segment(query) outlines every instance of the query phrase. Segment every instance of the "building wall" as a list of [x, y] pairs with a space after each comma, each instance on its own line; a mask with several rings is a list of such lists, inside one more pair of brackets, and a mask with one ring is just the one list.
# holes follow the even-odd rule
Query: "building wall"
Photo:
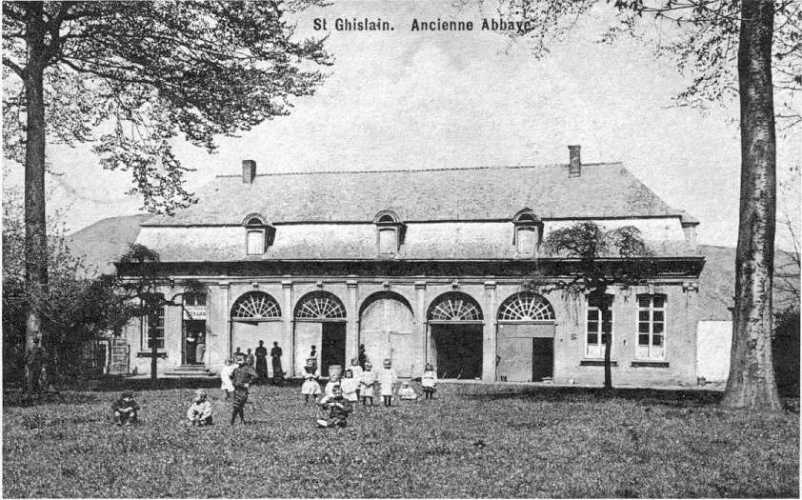
[[[345, 324], [346, 336], [345, 359], [356, 358], [360, 341], [360, 313], [371, 300], [396, 294], [408, 304], [412, 317], [412, 355], [415, 359], [412, 377], [421, 376], [426, 361], [433, 362], [431, 329], [426, 316], [431, 306], [443, 293], [457, 292], [467, 294], [478, 303], [482, 312], [482, 380], [493, 381], [496, 377], [497, 334], [499, 305], [508, 297], [521, 291], [521, 280], [483, 278], [479, 277], [414, 279], [390, 279], [350, 276], [337, 278], [299, 277], [284, 276], [222, 279], [200, 279], [207, 285], [207, 350], [204, 362], [209, 369], [218, 372], [235, 347], [255, 349], [258, 340], [263, 339], [268, 350], [276, 340], [283, 350], [282, 366], [285, 372], [300, 375], [302, 367], [298, 366], [307, 354], [296, 352], [296, 323], [292, 320], [296, 306], [309, 293], [327, 291], [341, 300], [346, 313]], [[613, 384], [622, 386], [691, 385], [696, 384], [696, 327], [697, 293], [694, 287], [682, 282], [665, 282], [654, 285], [611, 290], [613, 296]], [[603, 384], [603, 368], [599, 358], [589, 360], [585, 355], [587, 305], [583, 298], [565, 296], [560, 290], [543, 294], [555, 311], [553, 381], [559, 384]], [[643, 293], [666, 294], [665, 359], [658, 363], [640, 363], [636, 356], [638, 307], [637, 295]], [[230, 323], [231, 309], [237, 298], [252, 290], [270, 294], [281, 306], [281, 320], [246, 324]], [[165, 318], [165, 349], [168, 358], [158, 361], [160, 374], [181, 364], [181, 313], [179, 307], [168, 307]], [[136, 352], [147, 351], [147, 343], [143, 342], [139, 321], [133, 321], [125, 331], [132, 353], [131, 365], [139, 373], [149, 373], [150, 359], [136, 357]]]

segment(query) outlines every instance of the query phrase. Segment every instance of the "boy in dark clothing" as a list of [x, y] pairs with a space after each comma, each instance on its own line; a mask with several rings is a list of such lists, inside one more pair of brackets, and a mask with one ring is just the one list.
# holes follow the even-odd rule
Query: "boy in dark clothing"
[[319, 403], [323, 410], [329, 410], [329, 418], [316, 420], [319, 427], [346, 427], [347, 423], [347, 418], [353, 408], [351, 402], [343, 397], [342, 389], [340, 385], [335, 385], [332, 390], [332, 394], [321, 399]]
[[246, 364], [245, 356], [240, 355], [236, 357], [238, 366], [232, 373], [231, 377], [234, 388], [233, 410], [231, 418], [231, 426], [235, 423], [236, 417], [240, 416], [240, 420], [244, 425], [244, 407], [247, 401], [249, 388], [250, 383], [259, 378], [252, 366]]
[[114, 421], [118, 426], [124, 424], [129, 425], [137, 422], [138, 413], [140, 406], [134, 401], [132, 392], [126, 391], [121, 394], [121, 398], [117, 400], [112, 404], [113, 416]]

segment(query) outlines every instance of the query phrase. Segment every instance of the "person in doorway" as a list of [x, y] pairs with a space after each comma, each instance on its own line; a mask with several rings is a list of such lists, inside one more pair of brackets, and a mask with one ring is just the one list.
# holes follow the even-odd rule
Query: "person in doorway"
[[425, 366], [425, 370], [422, 376], [421, 381], [422, 386], [425, 399], [431, 399], [436, 390], [437, 377], [436, 372], [431, 364], [427, 363]]
[[283, 380], [283, 371], [281, 363], [281, 357], [283, 353], [277, 342], [273, 341], [273, 347], [270, 352], [272, 369], [273, 373], [273, 383], [276, 385], [280, 385]]
[[198, 364], [204, 364], [204, 360], [206, 349], [205, 338], [205, 334], [199, 331], [196, 335], [197, 342], [196, 351], [196, 355], [195, 362]]
[[309, 358], [313, 360], [315, 370], [317, 370], [318, 366], [317, 351], [317, 349], [315, 345], [313, 345], [312, 344], [310, 353]]
[[226, 359], [224, 366], [221, 370], [220, 374], [221, 382], [221, 389], [225, 395], [225, 400], [228, 400], [232, 393], [233, 394], [235, 389], [232, 380], [232, 375], [234, 370], [237, 367], [231, 359]]
[[370, 399], [370, 405], [373, 406], [374, 402], [373, 402], [375, 390], [377, 383], [377, 373], [372, 369], [372, 365], [370, 362], [366, 362], [361, 376], [360, 387], [360, 396], [363, 406], [367, 404], [367, 400]]
[[256, 361], [256, 372], [260, 379], [266, 381], [268, 377], [267, 366], [266, 357], [267, 359], [267, 350], [264, 346], [264, 343], [261, 339], [258, 343], [258, 347], [255, 349]]
[[318, 395], [322, 392], [318, 382], [319, 374], [317, 370], [315, 360], [312, 358], [308, 358], [303, 373], [304, 381], [301, 388], [301, 391], [304, 396], [305, 404], [308, 404], [310, 396], [312, 396], [315, 401]]
[[233, 409], [230, 424], [234, 424], [238, 415], [241, 423], [245, 424], [244, 415], [244, 407], [248, 398], [250, 384], [258, 377], [255, 371], [251, 366], [247, 364], [244, 355], [237, 356], [237, 366], [232, 373], [231, 379], [234, 387]]
[[360, 344], [358, 350], [358, 364], [360, 368], [364, 370], [365, 366], [368, 361], [368, 359], [366, 355], [366, 349], [364, 344]]
[[319, 403], [321, 410], [329, 412], [328, 418], [319, 418], [317, 421], [318, 426], [323, 428], [332, 427], [346, 427], [347, 423], [347, 418], [352, 410], [352, 403], [343, 397], [342, 388], [338, 385], [333, 388], [333, 393], [321, 399]]
[[388, 358], [383, 361], [383, 368], [378, 372], [377, 376], [380, 387], [381, 394], [383, 398], [384, 406], [388, 407], [392, 405], [392, 399], [394, 395], [394, 391], [397, 378], [394, 369], [393, 371], [391, 360]]
[[233, 359], [235, 363], [238, 356], [242, 355], [244, 356], [245, 354], [241, 352], [241, 347], [238, 346], [232, 356]]
[[255, 357], [253, 353], [251, 348], [247, 348], [246, 360], [246, 364], [251, 367], [253, 368], [255, 365]]
[[195, 397], [187, 412], [187, 418], [190, 424], [194, 426], [197, 425], [201, 426], [210, 425], [213, 423], [212, 412], [212, 405], [207, 399], [206, 391], [199, 389], [195, 392]]

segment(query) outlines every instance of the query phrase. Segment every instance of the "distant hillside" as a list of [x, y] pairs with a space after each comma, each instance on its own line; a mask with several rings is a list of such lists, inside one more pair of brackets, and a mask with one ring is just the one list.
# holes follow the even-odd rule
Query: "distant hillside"
[[[735, 248], [704, 245], [699, 245], [699, 251], [705, 256], [706, 262], [700, 278], [700, 286], [699, 290], [701, 302], [704, 306], [704, 315], [699, 319], [728, 320], [732, 319], [728, 308], [733, 306], [735, 275]], [[780, 275], [793, 275], [785, 280], [795, 282], [799, 287], [799, 268], [793, 261], [787, 252], [778, 252], [775, 259], [775, 274]], [[796, 298], [788, 291], [786, 283], [782, 283], [780, 278], [775, 277], [774, 304], [775, 310], [782, 310], [795, 302]]]
[[111, 274], [115, 272], [115, 268], [111, 263], [115, 261], [128, 250], [130, 244], [135, 241], [140, 230], [140, 223], [151, 217], [151, 215], [132, 215], [103, 219], [68, 236], [67, 243], [72, 253], [77, 256], [83, 257], [86, 268], [86, 277], [93, 277], [103, 274]]

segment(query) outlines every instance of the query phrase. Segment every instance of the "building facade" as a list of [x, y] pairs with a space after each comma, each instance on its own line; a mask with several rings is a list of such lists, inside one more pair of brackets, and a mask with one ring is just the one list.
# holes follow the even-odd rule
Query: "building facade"
[[[255, 349], [260, 339], [269, 350], [275, 341], [283, 349], [282, 364], [286, 372], [298, 377], [312, 350], [325, 377], [329, 366], [365, 354], [375, 365], [389, 357], [401, 377], [419, 377], [428, 362], [436, 366], [440, 378], [514, 382], [551, 381], [560, 384], [601, 384], [606, 334], [612, 333], [613, 380], [620, 385], [695, 385], [698, 278], [704, 264], [694, 242], [697, 222], [682, 211], [671, 208], [618, 163], [581, 164], [578, 147], [572, 147], [568, 165], [389, 171], [339, 171], [257, 175], [255, 162], [244, 160], [242, 175], [220, 176], [197, 194], [199, 203], [170, 217], [162, 216], [143, 221], [136, 241], [159, 254], [159, 262], [148, 264], [149, 271], [163, 277], [159, 291], [171, 304], [150, 317], [131, 323], [124, 334], [131, 348], [131, 369], [147, 373], [153, 342], [163, 356], [157, 364], [163, 374], [184, 365], [202, 365], [216, 372], [236, 350]], [[655, 272], [641, 285], [609, 289], [610, 316], [602, 319], [598, 302], [548, 286], [528, 287], [535, 275], [541, 285], [571, 274], [575, 261], [546, 254], [541, 244], [548, 232], [585, 220], [610, 228], [636, 225], [654, 254]], [[119, 274], [133, 280], [141, 271], [137, 264], [117, 264]]]

